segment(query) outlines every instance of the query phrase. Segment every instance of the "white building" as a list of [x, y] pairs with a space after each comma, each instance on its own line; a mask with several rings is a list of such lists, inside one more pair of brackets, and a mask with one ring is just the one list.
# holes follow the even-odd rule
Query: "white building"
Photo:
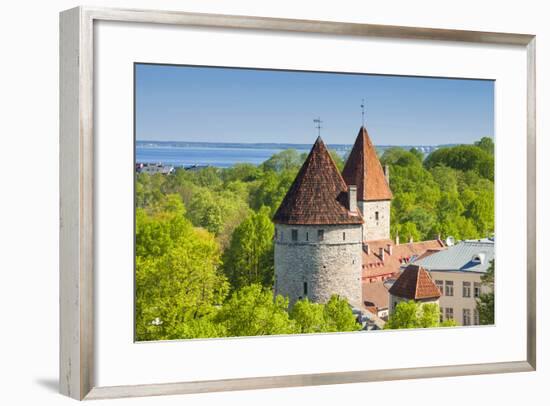
[[426, 269], [441, 293], [439, 301], [443, 319], [453, 319], [460, 325], [479, 325], [479, 316], [476, 309], [477, 305], [476, 299], [483, 293], [489, 292], [491, 288], [482, 284], [481, 278], [488, 270], [494, 258], [494, 238], [462, 241], [448, 248], [420, 258], [412, 263]]

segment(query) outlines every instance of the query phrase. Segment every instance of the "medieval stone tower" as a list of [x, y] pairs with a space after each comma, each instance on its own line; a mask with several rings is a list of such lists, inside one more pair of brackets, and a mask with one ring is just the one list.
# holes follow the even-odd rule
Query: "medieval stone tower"
[[346, 298], [351, 304], [359, 306], [362, 299], [361, 283], [362, 249], [362, 229], [363, 219], [357, 207], [357, 187], [353, 184], [348, 185], [343, 179], [320, 136], [316, 141], [297, 176], [274, 216], [275, 230], [275, 294], [280, 294], [289, 298], [291, 304], [302, 298], [319, 303], [326, 303], [334, 293]]
[[352, 150], [344, 168], [342, 175], [348, 185], [357, 185], [357, 193], [358, 205], [364, 219], [363, 230], [363, 241], [390, 239], [390, 210], [392, 195], [389, 185], [389, 173], [388, 168], [384, 171], [377, 156], [375, 148], [364, 126], [361, 126]]

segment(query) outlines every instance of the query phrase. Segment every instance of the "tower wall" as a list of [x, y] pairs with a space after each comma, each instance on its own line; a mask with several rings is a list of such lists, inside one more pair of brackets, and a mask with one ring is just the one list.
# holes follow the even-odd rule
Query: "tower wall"
[[[358, 205], [363, 215], [364, 222], [363, 227], [363, 241], [386, 239], [390, 239], [390, 214], [391, 200], [381, 200], [379, 201], [359, 201]], [[376, 213], [378, 213], [378, 218], [376, 214]]]
[[[299, 226], [276, 224], [275, 251], [275, 294], [279, 294], [289, 298], [291, 305], [301, 298], [308, 298], [311, 302], [326, 303], [334, 293], [346, 298], [352, 304], [358, 306], [362, 301], [361, 278], [362, 252], [362, 225]], [[297, 230], [297, 240], [293, 242], [292, 235], [292, 230]], [[319, 241], [318, 230], [323, 230], [323, 240]]]

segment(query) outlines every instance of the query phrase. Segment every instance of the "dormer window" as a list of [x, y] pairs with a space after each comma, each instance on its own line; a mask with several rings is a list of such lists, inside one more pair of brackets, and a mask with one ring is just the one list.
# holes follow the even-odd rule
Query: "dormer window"
[[485, 262], [485, 253], [481, 253], [474, 255], [472, 258], [472, 262], [480, 264], [484, 264]]

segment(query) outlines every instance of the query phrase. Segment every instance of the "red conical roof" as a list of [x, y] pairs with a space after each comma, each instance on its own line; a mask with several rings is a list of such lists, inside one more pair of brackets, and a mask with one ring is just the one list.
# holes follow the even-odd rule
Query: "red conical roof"
[[348, 207], [347, 186], [321, 138], [319, 136], [277, 211], [273, 219], [274, 223], [304, 225], [358, 224], [362, 225], [363, 221], [359, 211], [350, 212]]
[[362, 126], [360, 130], [345, 166], [342, 175], [348, 185], [356, 185], [358, 200], [366, 201], [383, 200], [388, 200], [392, 199], [392, 193], [388, 184], [374, 146], [367, 132], [366, 128]]
[[440, 298], [441, 294], [428, 272], [423, 268], [419, 266], [410, 264], [405, 269], [389, 290], [390, 293], [395, 296], [407, 299], [415, 300], [426, 299], [435, 299]]

